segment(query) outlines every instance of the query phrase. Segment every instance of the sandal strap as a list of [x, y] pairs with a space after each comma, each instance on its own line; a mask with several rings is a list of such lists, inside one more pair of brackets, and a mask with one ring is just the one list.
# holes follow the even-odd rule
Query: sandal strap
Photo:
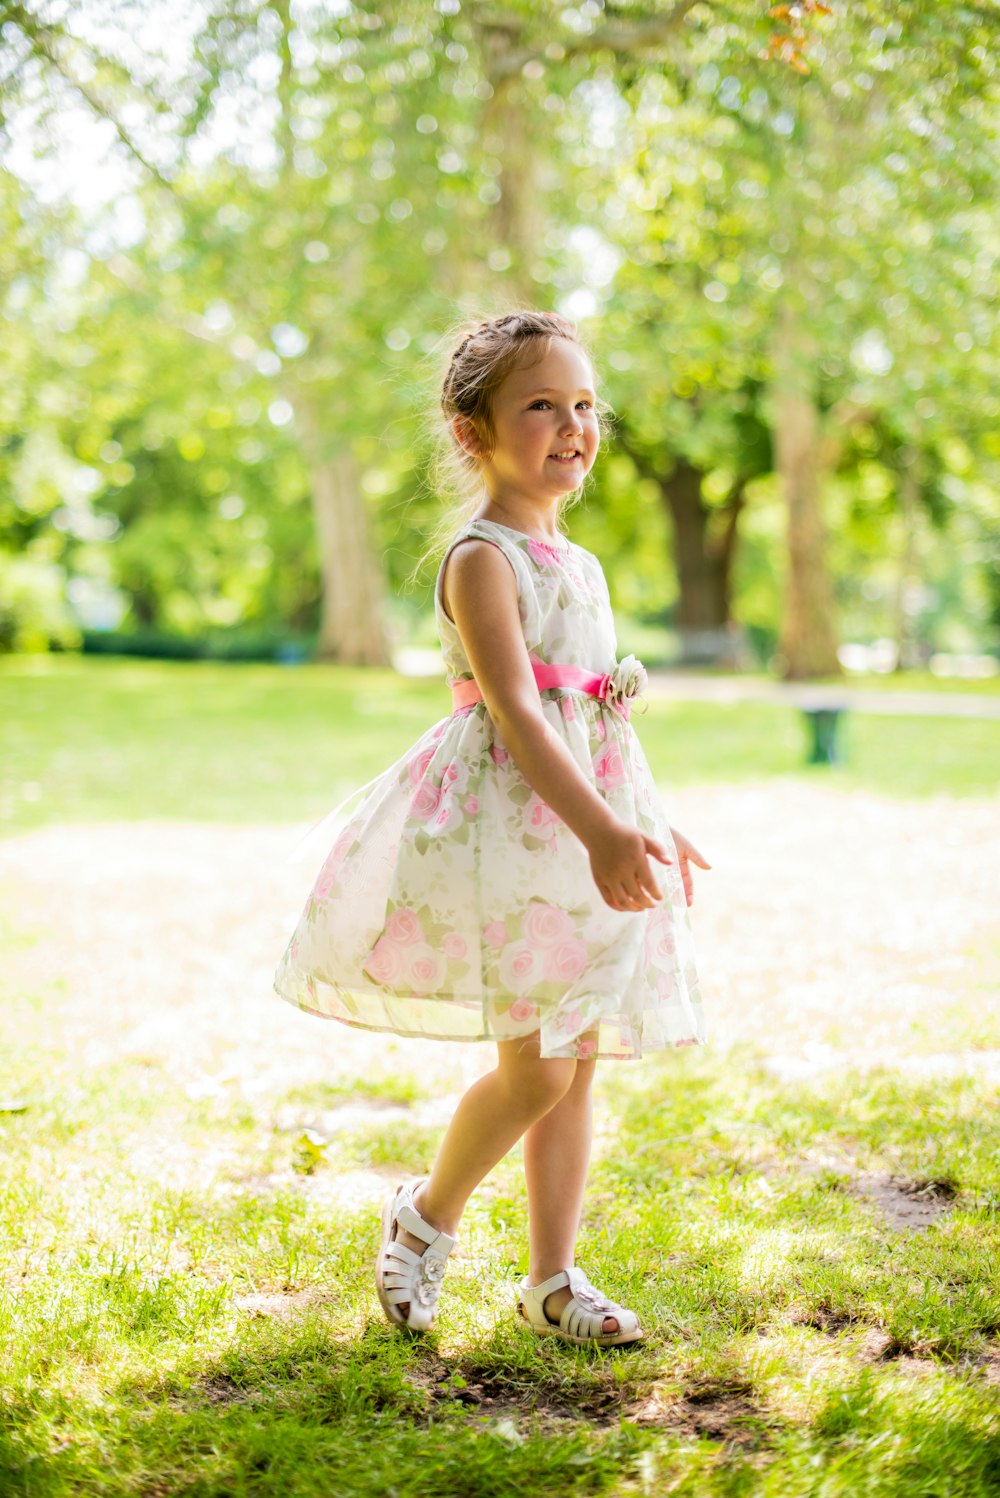
[[571, 1336], [599, 1339], [604, 1334], [603, 1324], [606, 1317], [613, 1316], [618, 1322], [619, 1332], [626, 1333], [638, 1329], [638, 1318], [634, 1312], [601, 1295], [591, 1283], [582, 1269], [575, 1267], [559, 1272], [537, 1285], [533, 1285], [525, 1278], [519, 1286], [520, 1299], [528, 1317], [536, 1327], [554, 1326], [545, 1313], [544, 1302], [549, 1294], [568, 1285], [573, 1296], [562, 1310], [558, 1325]]
[[561, 1270], [546, 1280], [537, 1285], [531, 1285], [525, 1278], [520, 1287], [522, 1291], [528, 1291], [542, 1303], [549, 1294], [570, 1284], [570, 1274], [565, 1270]]
[[435, 1229], [423, 1219], [410, 1202], [404, 1202], [394, 1214], [396, 1222], [406, 1231], [421, 1239], [443, 1257], [447, 1257], [457, 1243], [457, 1238]]
[[455, 1237], [437, 1230], [425, 1221], [412, 1204], [413, 1191], [418, 1182], [400, 1187], [393, 1204], [392, 1221], [397, 1230], [402, 1229], [421, 1239], [427, 1246], [421, 1254], [393, 1237], [385, 1244], [380, 1267], [382, 1291], [389, 1304], [410, 1303], [406, 1323], [412, 1329], [425, 1329], [430, 1326], [445, 1271], [447, 1258], [458, 1241]]
[[568, 1280], [574, 1296], [564, 1309], [559, 1323], [573, 1335], [595, 1337], [602, 1334], [604, 1318], [612, 1316], [617, 1320], [620, 1332], [628, 1332], [638, 1328], [638, 1318], [634, 1312], [598, 1292], [581, 1269], [573, 1268], [568, 1273]]

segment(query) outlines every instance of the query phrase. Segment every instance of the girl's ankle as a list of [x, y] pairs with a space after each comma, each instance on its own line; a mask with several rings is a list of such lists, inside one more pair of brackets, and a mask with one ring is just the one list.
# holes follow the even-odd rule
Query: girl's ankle
[[417, 1199], [426, 1196], [426, 1187], [424, 1182], [413, 1191], [412, 1201], [415, 1209], [424, 1220], [432, 1227], [453, 1237], [457, 1237], [458, 1221], [450, 1222], [439, 1214], [425, 1212], [422, 1200]]

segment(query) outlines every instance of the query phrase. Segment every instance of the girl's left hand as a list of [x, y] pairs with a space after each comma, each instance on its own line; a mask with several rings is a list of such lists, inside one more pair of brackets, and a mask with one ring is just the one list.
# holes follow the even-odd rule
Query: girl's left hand
[[687, 905], [691, 905], [693, 901], [693, 881], [690, 866], [691, 862], [706, 870], [712, 867], [704, 857], [682, 833], [671, 827], [671, 832], [677, 852]]

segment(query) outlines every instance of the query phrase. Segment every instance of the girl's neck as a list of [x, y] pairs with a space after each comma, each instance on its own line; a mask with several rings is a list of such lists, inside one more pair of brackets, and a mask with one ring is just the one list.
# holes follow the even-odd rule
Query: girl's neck
[[564, 543], [564, 538], [557, 528], [558, 504], [554, 503], [543, 511], [540, 507], [533, 510], [514, 510], [503, 507], [489, 499], [472, 518], [497, 522], [547, 544]]

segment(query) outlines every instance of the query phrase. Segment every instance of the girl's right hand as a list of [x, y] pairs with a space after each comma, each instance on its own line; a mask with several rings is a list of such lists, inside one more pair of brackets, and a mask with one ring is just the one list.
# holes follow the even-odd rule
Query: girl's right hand
[[611, 908], [621, 911], [634, 911], [653, 907], [662, 897], [649, 861], [650, 854], [666, 865], [674, 862], [673, 854], [658, 840], [629, 825], [623, 823], [602, 834], [589, 848], [591, 871], [602, 897]]

